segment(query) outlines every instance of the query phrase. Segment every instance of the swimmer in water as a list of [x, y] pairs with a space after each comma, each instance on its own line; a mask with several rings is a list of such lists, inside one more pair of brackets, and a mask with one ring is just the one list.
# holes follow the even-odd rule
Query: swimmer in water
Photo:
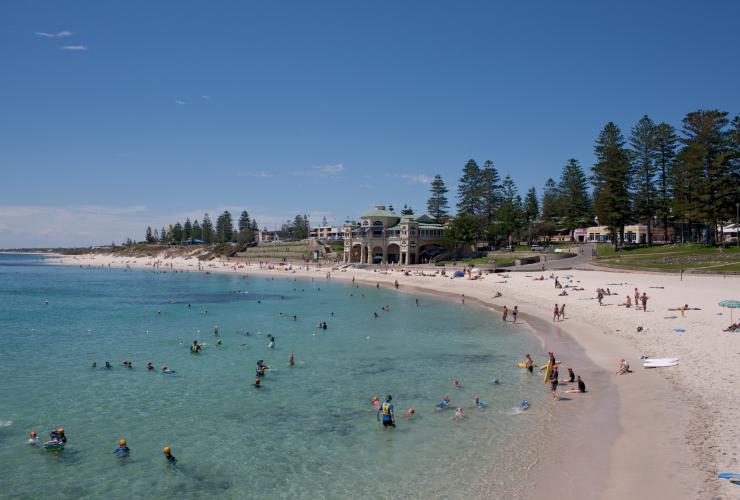
[[408, 418], [414, 415], [415, 413], [415, 409], [412, 407], [411, 407], [406, 410], [403, 415], [404, 417]]
[[146, 366], [147, 370], [154, 370], [154, 367], [151, 361], [149, 361]]
[[261, 388], [261, 379], [258, 377], [256, 377], [254, 385], [255, 388]]
[[94, 360], [91, 367], [94, 368], [98, 367], [97, 366], [97, 364]]
[[289, 362], [289, 366], [294, 366], [295, 362], [294, 357], [294, 353], [292, 352], [290, 353]]
[[162, 365], [161, 369], [162, 371], [162, 373], [169, 374], [174, 374], [175, 372], [174, 370], [170, 370], [167, 365]]
[[163, 447], [163, 452], [169, 464], [174, 465], [178, 464], [177, 463], [177, 459], [171, 454], [171, 450], [170, 447], [165, 447], [164, 449]]
[[487, 405], [483, 400], [481, 400], [479, 396], [476, 396], [474, 399], [474, 406], [480, 409], [484, 409]]
[[463, 410], [461, 407], [457, 407], [454, 414], [453, 419], [457, 421], [457, 420], [461, 420], [463, 417]]
[[35, 431], [31, 431], [29, 434], [29, 438], [27, 442], [28, 445], [34, 446], [38, 446], [39, 444], [39, 440]]
[[202, 346], [198, 344], [197, 340], [193, 340], [193, 344], [191, 347], [191, 352], [193, 353], [197, 353], [201, 352], [202, 348]]
[[120, 445], [112, 451], [116, 456], [120, 458], [124, 458], [128, 457], [130, 453], [130, 449], [127, 445], [126, 439], [120, 439], [118, 443]]
[[459, 380], [458, 379], [454, 379], [453, 381], [453, 385], [456, 389], [460, 389], [461, 388], [461, 384]]
[[109, 361], [106, 361], [105, 364], [105, 368], [107, 369], [111, 369], [112, 367], [112, 366]]
[[444, 396], [441, 401], [441, 402], [436, 405], [436, 409], [438, 410], [442, 410], [448, 407], [450, 402], [450, 398], [448, 396]]
[[529, 405], [528, 401], [524, 400], [523, 399], [520, 403], [519, 407], [521, 411], [525, 411], [528, 410], [530, 405]]
[[377, 412], [380, 406], [380, 401], [378, 396], [374, 396], [371, 400], [371, 404], [376, 411]]

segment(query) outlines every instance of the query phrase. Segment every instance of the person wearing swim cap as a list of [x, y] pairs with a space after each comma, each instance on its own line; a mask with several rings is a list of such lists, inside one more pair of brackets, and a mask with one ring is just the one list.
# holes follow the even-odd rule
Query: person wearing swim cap
[[66, 444], [67, 440], [64, 429], [61, 428], [50, 431], [50, 440], [55, 443]]
[[130, 449], [127, 445], [127, 441], [124, 439], [119, 439], [118, 443], [119, 447], [115, 448], [113, 453], [120, 458], [124, 458], [128, 457], [130, 453]]
[[31, 431], [29, 434], [29, 438], [27, 442], [27, 444], [31, 445], [32, 446], [38, 446], [39, 444], [39, 440], [35, 431]]
[[381, 405], [376, 414], [378, 420], [379, 422], [381, 413], [383, 416], [382, 422], [384, 427], [395, 427], [395, 421], [394, 406], [392, 402], [392, 396], [388, 395], [385, 402]]
[[162, 449], [165, 456], [165, 457], [168, 461], [168, 463], [172, 465], [176, 465], [177, 463], [177, 459], [171, 454], [171, 450], [170, 447], [166, 447]]

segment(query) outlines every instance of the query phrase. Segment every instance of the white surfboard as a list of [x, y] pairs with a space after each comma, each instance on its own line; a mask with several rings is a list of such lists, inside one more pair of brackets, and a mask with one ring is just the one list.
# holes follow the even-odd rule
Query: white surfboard
[[643, 367], [647, 368], [668, 367], [670, 367], [678, 365], [678, 361], [674, 360], [673, 361], [667, 360], [659, 360], [661, 361], [645, 362]]
[[678, 358], [645, 358], [647, 359], [643, 359], [644, 363], [653, 363], [672, 362], [676, 362], [680, 359]]

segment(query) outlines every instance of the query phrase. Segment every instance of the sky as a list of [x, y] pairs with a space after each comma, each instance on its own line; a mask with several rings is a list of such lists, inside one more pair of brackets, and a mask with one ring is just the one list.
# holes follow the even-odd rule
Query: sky
[[740, 112], [740, 66], [738, 62], [740, 1], [510, 2], [388, 1], [128, 1], [124, 2], [8, 0], [0, 3], [0, 248], [91, 245], [143, 238], [146, 225], [154, 227], [231, 210], [236, 218], [243, 209], [268, 228], [302, 212], [315, 221], [341, 222], [381, 203], [424, 211], [431, 178], [438, 173], [446, 180], [454, 207], [454, 188], [467, 159], [492, 160], [501, 175], [511, 174], [521, 192], [557, 177], [568, 158], [577, 158], [588, 172], [593, 162], [593, 142], [604, 124], [613, 120], [626, 134], [643, 114], [679, 127], [684, 114], [701, 108]]

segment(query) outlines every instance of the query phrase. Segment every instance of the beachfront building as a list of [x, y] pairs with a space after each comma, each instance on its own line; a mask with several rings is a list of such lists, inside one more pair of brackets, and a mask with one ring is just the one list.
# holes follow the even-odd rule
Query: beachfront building
[[359, 223], [348, 221], [342, 228], [344, 244], [344, 262], [351, 263], [374, 264], [383, 263], [414, 264], [427, 262], [444, 251], [442, 243], [447, 228], [428, 215], [415, 216], [411, 215], [400, 216], [381, 205], [362, 215]]
[[342, 232], [341, 228], [332, 226], [318, 226], [310, 229], [309, 237], [322, 241], [336, 241], [342, 239]]
[[[611, 232], [608, 226], [594, 226], [592, 227], [576, 229], [574, 233], [577, 242], [582, 242], [585, 234], [585, 242], [594, 243], [611, 243]], [[642, 244], [646, 243], [647, 237], [647, 225], [629, 225], [624, 227], [624, 235], [625, 243], [632, 244]]]

